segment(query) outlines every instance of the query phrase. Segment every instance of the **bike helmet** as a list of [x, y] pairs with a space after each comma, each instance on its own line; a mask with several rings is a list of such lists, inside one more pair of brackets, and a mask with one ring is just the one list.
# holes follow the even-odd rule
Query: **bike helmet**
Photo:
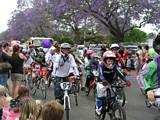
[[23, 48], [22, 51], [22, 53], [28, 53], [29, 51], [25, 48]]
[[103, 60], [105, 63], [106, 59], [111, 58], [113, 58], [115, 61], [116, 57], [116, 56], [114, 52], [110, 51], [105, 51], [107, 52], [104, 52], [103, 56]]
[[90, 56], [93, 58], [99, 58], [98, 54], [96, 53], [94, 53]]
[[93, 54], [93, 50], [87, 50], [85, 54], [89, 56]]
[[110, 47], [110, 49], [117, 48], [119, 48], [119, 45], [117, 44], [112, 44]]
[[65, 49], [66, 48], [71, 49], [71, 45], [68, 43], [62, 43], [61, 46], [62, 50], [64, 48]]
[[154, 57], [156, 54], [155, 50], [152, 48], [151, 47], [148, 51], [148, 55], [151, 57]]

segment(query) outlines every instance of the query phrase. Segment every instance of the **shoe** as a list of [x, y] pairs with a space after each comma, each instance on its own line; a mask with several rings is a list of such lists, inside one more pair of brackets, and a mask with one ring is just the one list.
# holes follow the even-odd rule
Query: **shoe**
[[96, 108], [96, 113], [98, 116], [102, 114], [101, 113], [102, 107], [98, 108], [100, 109]]
[[85, 91], [85, 87], [83, 87], [82, 86], [81, 91]]

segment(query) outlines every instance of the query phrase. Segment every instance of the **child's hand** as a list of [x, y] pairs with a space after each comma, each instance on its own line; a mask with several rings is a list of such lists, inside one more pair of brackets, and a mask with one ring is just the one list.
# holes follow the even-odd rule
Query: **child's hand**
[[155, 101], [154, 92], [151, 90], [147, 92], [147, 96], [150, 102], [151, 101]]
[[131, 87], [131, 85], [132, 85], [130, 80], [127, 80], [126, 83], [127, 87]]

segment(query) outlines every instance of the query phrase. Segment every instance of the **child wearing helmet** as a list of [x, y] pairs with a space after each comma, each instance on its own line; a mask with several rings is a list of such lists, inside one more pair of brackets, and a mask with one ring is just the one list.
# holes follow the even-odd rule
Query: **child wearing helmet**
[[105, 95], [105, 91], [107, 87], [109, 84], [113, 84], [117, 79], [117, 77], [119, 77], [126, 82], [129, 87], [130, 85], [130, 81], [128, 81], [126, 76], [121, 73], [115, 62], [116, 62], [116, 56], [114, 52], [110, 51], [106, 51], [103, 55], [103, 61], [99, 66], [99, 77], [97, 85], [97, 89], [96, 106], [96, 113], [99, 115], [103, 105], [103, 100], [104, 102], [103, 98], [107, 95]]

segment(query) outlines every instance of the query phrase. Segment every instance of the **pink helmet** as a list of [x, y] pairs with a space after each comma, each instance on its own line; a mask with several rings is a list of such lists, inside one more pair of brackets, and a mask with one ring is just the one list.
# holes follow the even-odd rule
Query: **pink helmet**
[[92, 55], [93, 51], [94, 50], [87, 50], [85, 54], [88, 55]]
[[103, 59], [108, 58], [116, 58], [116, 56], [114, 52], [110, 51], [106, 51], [105, 53], [104, 51], [103, 58]]

